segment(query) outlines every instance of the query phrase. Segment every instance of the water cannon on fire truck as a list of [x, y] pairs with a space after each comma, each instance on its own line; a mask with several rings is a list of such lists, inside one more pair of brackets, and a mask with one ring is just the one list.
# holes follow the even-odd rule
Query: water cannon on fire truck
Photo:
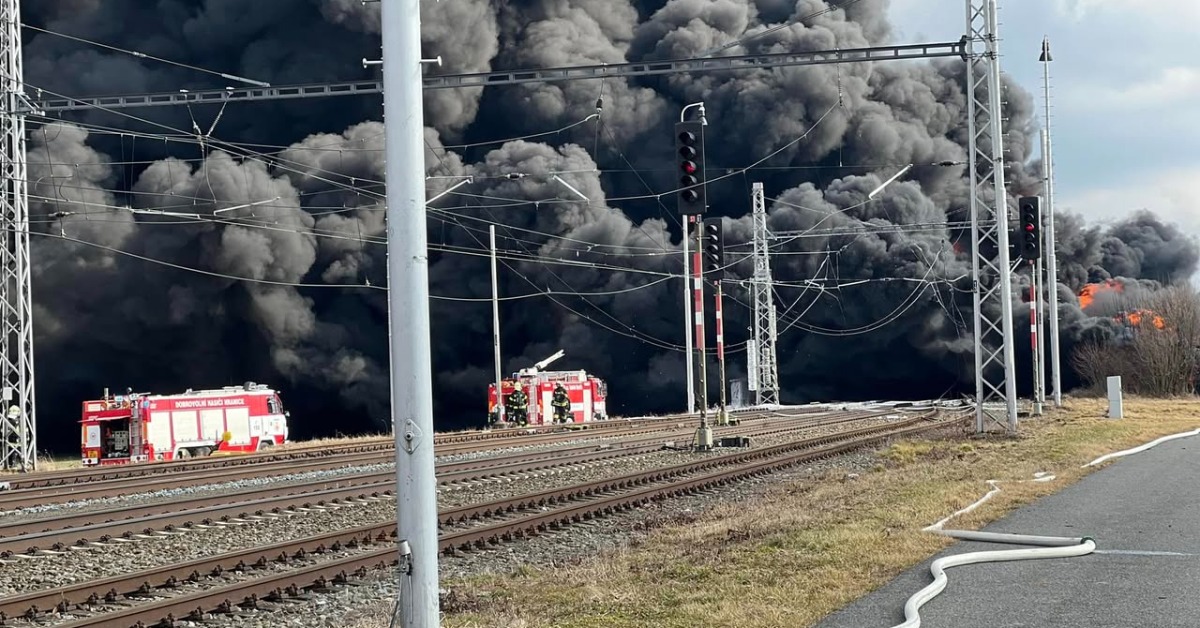
[[[555, 388], [560, 385], [566, 390], [570, 403], [567, 423], [581, 423], [607, 419], [606, 403], [607, 385], [603, 380], [582, 370], [548, 371], [543, 370], [552, 363], [564, 357], [565, 353], [562, 349], [529, 367], [521, 369], [501, 382], [503, 399], [507, 400], [518, 385], [528, 396], [527, 421], [529, 425], [553, 424], [552, 404]], [[493, 382], [488, 389], [488, 415], [494, 415], [498, 403], [496, 387]]]
[[536, 363], [531, 367], [520, 369], [517, 375], [518, 377], [535, 376], [543, 369], [550, 364], [564, 356], [565, 352], [560, 349], [556, 353], [545, 359]]

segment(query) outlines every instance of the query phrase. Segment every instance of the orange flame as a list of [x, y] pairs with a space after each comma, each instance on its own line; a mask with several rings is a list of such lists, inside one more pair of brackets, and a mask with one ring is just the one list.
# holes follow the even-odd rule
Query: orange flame
[[1165, 328], [1165, 322], [1163, 318], [1152, 311], [1148, 310], [1139, 309], [1119, 314], [1114, 318], [1117, 322], [1126, 323], [1134, 327], [1139, 327], [1144, 320], [1149, 319], [1154, 327], [1161, 330]]
[[1086, 284], [1079, 293], [1079, 300], [1081, 309], [1086, 309], [1092, 304], [1097, 294], [1104, 292], [1114, 291], [1119, 293], [1123, 291], [1123, 286], [1115, 280], [1110, 279], [1100, 283], [1096, 283]]

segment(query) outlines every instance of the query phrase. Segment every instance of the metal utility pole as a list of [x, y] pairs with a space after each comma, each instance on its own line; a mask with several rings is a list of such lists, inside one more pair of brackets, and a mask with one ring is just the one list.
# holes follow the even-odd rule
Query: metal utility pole
[[714, 284], [716, 340], [716, 348], [719, 371], [719, 382], [720, 386], [719, 399], [718, 425], [724, 426], [729, 424], [726, 393], [727, 383], [725, 357], [725, 346], [723, 332], [723, 318], [722, 313], [723, 305], [721, 280], [716, 280]]
[[403, 628], [435, 628], [439, 627], [438, 526], [434, 457], [431, 346], [425, 188], [423, 99], [420, 21], [420, 0], [389, 0], [382, 3], [382, 32], [385, 134], [387, 248], [391, 383], [391, 406], [396, 439], [397, 504], [401, 579], [395, 618]]
[[1047, 377], [1045, 347], [1045, 315], [1044, 317], [1046, 283], [1044, 279], [1044, 260], [1040, 257], [1035, 264], [1035, 318], [1036, 340], [1035, 351], [1037, 374], [1035, 382], [1035, 401], [1034, 414], [1041, 417], [1046, 399], [1046, 381]]
[[[1017, 398], [1014, 361], [1011, 265], [1009, 246], [1009, 213], [1004, 175], [1004, 151], [996, 0], [966, 0], [967, 32], [964, 42], [967, 61], [966, 93], [968, 108], [970, 200], [976, 387], [976, 432], [984, 432], [994, 423], [1013, 433], [1017, 428]], [[1004, 404], [1003, 412], [998, 408], [1002, 399]], [[999, 321], [994, 312], [1000, 310]]]
[[695, 447], [700, 450], [712, 449], [712, 431], [707, 422], [706, 351], [705, 347], [703, 293], [703, 268], [701, 256], [704, 236], [702, 220], [696, 219], [695, 224], [694, 235], [696, 248], [693, 257], [693, 269], [695, 316], [694, 322], [698, 381], [700, 425], [696, 435]]
[[489, 225], [491, 260], [490, 259], [493, 302], [493, 334], [495, 373], [496, 399], [496, 419], [498, 423], [505, 419], [502, 383], [501, 346], [500, 341], [501, 337], [499, 315], [497, 253], [495, 225]]
[[1052, 380], [1053, 402], [1056, 407], [1061, 407], [1062, 403], [1058, 308], [1058, 290], [1054, 212], [1054, 190], [1051, 134], [1049, 65], [1052, 60], [1049, 45], [1048, 37], [1044, 37], [1040, 60], [1043, 64], [1044, 76], [1045, 128], [1043, 134], [1043, 174], [1046, 209], [1043, 215], [1045, 223], [1045, 246], [1047, 253], [1047, 278], [1046, 282], [1049, 305], [1050, 361], [1052, 372]]
[[3, 407], [0, 411], [0, 469], [30, 471], [37, 469], [37, 442], [34, 379], [28, 200], [28, 178], [25, 133], [25, 112], [31, 109], [24, 92], [19, 0], [0, 0], [0, 16], [3, 32], [0, 36], [0, 76], [4, 111], [0, 113], [0, 134], [3, 138], [3, 198], [0, 203], [4, 245], [0, 254], [2, 281], [0, 285], [0, 306], [3, 310], [0, 366]]
[[686, 351], [685, 363], [686, 367], [687, 413], [696, 413], [696, 393], [693, 355], [694, 355], [692, 322], [693, 314], [692, 288], [690, 284], [690, 264], [689, 255], [691, 230], [694, 220], [694, 216], [684, 216], [682, 237], [683, 271], [684, 332]]
[[1042, 413], [1042, 405], [1044, 401], [1044, 362], [1042, 358], [1041, 309], [1040, 273], [1042, 266], [1040, 258], [1031, 262], [1031, 279], [1029, 297], [1031, 345], [1031, 352], [1033, 368], [1033, 404], [1032, 415], [1039, 417]]
[[718, 217], [703, 222], [703, 239], [698, 248], [702, 251], [702, 272], [705, 279], [712, 282], [714, 290], [716, 339], [716, 349], [719, 371], [719, 407], [717, 424], [722, 426], [729, 425], [726, 398], [727, 385], [725, 365], [722, 302], [722, 281], [726, 273], [725, 265], [723, 227], [722, 219]]
[[768, 249], [769, 238], [763, 186], [762, 182], [754, 182], [752, 188], [753, 250], [754, 272], [752, 280], [752, 300], [754, 312], [753, 327], [754, 338], [747, 349], [754, 354], [753, 368], [756, 372], [748, 378], [755, 384], [756, 405], [775, 405], [779, 404], [776, 346], [776, 314], [773, 302], [773, 283], [770, 268]]

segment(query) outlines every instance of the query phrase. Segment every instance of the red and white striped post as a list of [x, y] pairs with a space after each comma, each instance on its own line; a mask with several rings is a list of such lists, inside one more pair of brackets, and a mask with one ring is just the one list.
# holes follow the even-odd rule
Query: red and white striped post
[[720, 387], [719, 402], [718, 425], [728, 425], [726, 394], [725, 347], [723, 332], [723, 294], [720, 279], [714, 281], [715, 305], [716, 346], [719, 370], [719, 383]]
[[695, 226], [696, 247], [693, 255], [694, 309], [695, 340], [696, 358], [698, 362], [697, 374], [698, 378], [698, 403], [702, 427], [706, 426], [707, 405], [705, 344], [704, 323], [703, 272], [702, 252], [703, 246], [703, 221], [696, 219]]
[[[1036, 357], [1037, 349], [1037, 335], [1036, 298], [1036, 284], [1031, 284], [1030, 291], [1030, 300], [1029, 302], [1030, 316], [1031, 347]], [[1036, 361], [1035, 363], [1035, 374], [1036, 372]]]

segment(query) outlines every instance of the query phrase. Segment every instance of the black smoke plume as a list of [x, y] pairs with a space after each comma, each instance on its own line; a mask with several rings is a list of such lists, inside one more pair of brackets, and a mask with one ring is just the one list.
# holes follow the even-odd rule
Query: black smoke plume
[[[428, 183], [431, 197], [468, 175], [474, 182], [435, 202], [428, 220], [436, 403], [441, 428], [481, 423], [492, 366], [488, 224], [498, 224], [505, 373], [565, 349], [559, 368], [584, 368], [610, 381], [610, 411], [622, 414], [679, 410], [684, 398], [680, 222], [672, 202], [671, 128], [684, 104], [706, 102], [710, 214], [724, 217], [731, 270], [725, 305], [730, 377], [744, 377], [749, 297], [750, 183], [765, 183], [771, 230], [796, 234], [772, 242], [784, 401], [955, 395], [973, 390], [969, 233], [935, 225], [967, 218], [964, 67], [957, 61], [831, 65], [427, 92], [425, 100]], [[300, 435], [386, 429], [389, 403], [382, 125], [379, 97], [321, 99], [70, 113], [57, 120], [31, 117], [29, 151], [38, 385], [43, 425], [67, 426], [84, 399], [108, 387], [168, 391], [256, 380], [282, 387]], [[886, 0], [863, 0], [843, 9], [821, 0], [461, 0], [423, 5], [423, 55], [443, 57], [443, 73], [680, 58], [706, 53], [739, 54], [858, 47], [893, 42]], [[378, 5], [349, 0], [281, 0], [233, 3], [220, 0], [39, 0], [22, 3], [29, 25], [169, 60], [279, 85], [376, 77], [360, 60], [380, 57]], [[1146, 289], [1191, 278], [1200, 255], [1196, 242], [1147, 212], [1102, 229], [1068, 213], [1057, 218], [1065, 351], [1083, 338], [1112, 336], [1112, 318], [1080, 309], [1075, 296], [1085, 284], [1115, 277]], [[225, 87], [231, 80], [26, 29], [24, 34], [28, 91], [86, 96]], [[1039, 192], [1033, 98], [1005, 78], [1007, 175], [1012, 197]], [[848, 233], [864, 224], [936, 226], [874, 235]], [[867, 194], [907, 163], [914, 168], [873, 200]], [[1024, 291], [1018, 286], [1014, 314], [1024, 321]], [[1017, 334], [1019, 357], [1027, 361], [1028, 343]]]

